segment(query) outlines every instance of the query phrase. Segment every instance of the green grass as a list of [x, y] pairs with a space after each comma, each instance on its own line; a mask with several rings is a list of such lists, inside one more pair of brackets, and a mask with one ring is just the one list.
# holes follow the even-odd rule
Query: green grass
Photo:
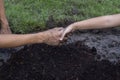
[[[54, 20], [57, 22], [61, 21], [65, 19], [71, 19], [75, 21], [82, 20], [98, 16], [106, 15], [111, 14], [115, 14], [120, 13], [120, 0], [5, 0], [5, 3], [6, 13], [10, 26], [14, 33], [26, 33], [33, 32], [37, 30], [45, 29], [46, 27], [46, 21], [50, 18], [48, 17], [53, 16]], [[77, 14], [73, 14], [72, 11], [74, 10], [78, 12]]]

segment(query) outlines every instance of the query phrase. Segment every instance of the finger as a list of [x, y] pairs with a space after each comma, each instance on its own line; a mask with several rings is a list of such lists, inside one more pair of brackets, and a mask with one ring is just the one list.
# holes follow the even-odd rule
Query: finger
[[61, 41], [66, 42], [67, 41], [68, 37], [63, 37], [65, 38]]
[[64, 37], [64, 39], [62, 40], [60, 40], [61, 37], [58, 38], [59, 42], [61, 42], [62, 43], [67, 41], [68, 37]]
[[65, 28], [61, 27], [57, 28], [60, 29], [61, 29], [61, 30]]
[[62, 35], [60, 40], [63, 40], [67, 33], [69, 33], [72, 29], [72, 27], [67, 27]]
[[64, 38], [66, 34], [66, 30], [62, 35], [60, 39], [62, 41]]
[[61, 44], [63, 43], [59, 43], [59, 46], [63, 45]]
[[64, 40], [67, 40], [68, 38], [69, 37], [64, 37]]
[[58, 40], [56, 41], [55, 41], [53, 45], [55, 45], [56, 46], [60, 44], [60, 41]]
[[66, 28], [63, 34], [64, 35], [62, 35], [60, 40], [63, 40], [66, 35], [67, 34], [73, 31], [71, 30], [74, 29], [70, 26]]
[[61, 37], [63, 32], [64, 32], [64, 28], [61, 28], [63, 29], [58, 32], [58, 36]]

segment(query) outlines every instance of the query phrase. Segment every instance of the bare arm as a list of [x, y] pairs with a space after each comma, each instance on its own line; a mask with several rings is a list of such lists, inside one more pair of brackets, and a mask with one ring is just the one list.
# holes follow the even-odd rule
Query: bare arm
[[59, 40], [63, 32], [63, 28], [53, 28], [55, 29], [51, 29], [46, 31], [33, 34], [0, 34], [0, 48], [4, 48], [13, 47], [29, 44], [40, 43], [45, 43], [49, 45], [58, 45], [60, 41]]
[[85, 29], [97, 29], [104, 28], [115, 27], [120, 25], [120, 14], [116, 14], [114, 15], [110, 15], [98, 17], [85, 20], [77, 22], [76, 22], [72, 24], [67, 27], [62, 35], [61, 39], [59, 40], [63, 40], [63, 39], [67, 33], [70, 33], [72, 31], [80, 29], [80, 30]]
[[120, 14], [115, 14], [117, 15], [111, 15], [98, 17], [86, 20], [78, 22], [76, 22], [70, 25], [72, 26], [76, 29], [97, 29], [102, 28], [115, 27], [120, 25]]
[[9, 29], [9, 24], [6, 17], [5, 12], [4, 5], [4, 1], [2, 0], [0, 0], [0, 21], [2, 26], [1, 27], [0, 33], [5, 34], [10, 34], [11, 32], [10, 27]]
[[[38, 39], [37, 41], [38, 35], [36, 34], [29, 34], [23, 35], [9, 34], [1, 34], [0, 37], [0, 48], [14, 47], [28, 44], [38, 43]], [[42, 32], [39, 36], [39, 43], [42, 43], [43, 42], [42, 35], [43, 35]]]
[[4, 3], [3, 0], [0, 0], [0, 18], [2, 21], [6, 20], [5, 11], [4, 7]]

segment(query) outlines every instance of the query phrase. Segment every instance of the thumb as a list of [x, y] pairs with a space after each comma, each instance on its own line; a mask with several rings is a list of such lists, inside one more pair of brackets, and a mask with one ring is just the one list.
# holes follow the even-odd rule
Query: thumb
[[67, 34], [70, 32], [71, 32], [72, 28], [71, 30], [71, 27], [67, 27], [64, 31], [60, 39], [62, 41], [66, 35]]
[[62, 35], [60, 39], [61, 42], [64, 38], [66, 34], [66, 30], [65, 30]]
[[67, 27], [64, 31], [60, 39], [62, 41], [66, 35], [67, 34], [73, 31], [73, 25], [72, 27], [71, 25]]

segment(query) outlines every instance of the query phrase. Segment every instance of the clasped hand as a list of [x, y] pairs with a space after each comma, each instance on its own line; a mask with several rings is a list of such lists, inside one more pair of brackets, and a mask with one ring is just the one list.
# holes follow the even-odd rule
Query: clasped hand
[[49, 45], [58, 45], [65, 40], [66, 35], [71, 32], [73, 31], [73, 27], [71, 26], [66, 27], [68, 28], [61, 28], [63, 27], [58, 28], [54, 28], [43, 32], [45, 37], [44, 38], [44, 43], [45, 43]]

